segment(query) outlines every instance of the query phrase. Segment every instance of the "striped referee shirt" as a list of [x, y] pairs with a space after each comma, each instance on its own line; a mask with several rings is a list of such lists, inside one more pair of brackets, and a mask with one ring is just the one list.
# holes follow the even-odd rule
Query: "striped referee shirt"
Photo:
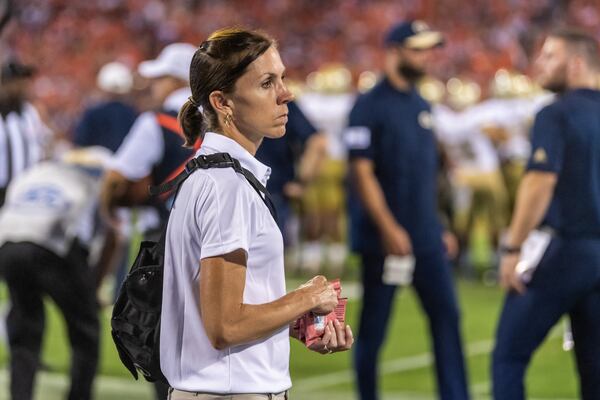
[[50, 130], [42, 121], [37, 111], [33, 105], [29, 103], [25, 103], [20, 113], [15, 112], [11, 112], [5, 116], [0, 115], [0, 189], [5, 189], [12, 180], [27, 168], [41, 160], [44, 156], [43, 152], [44, 146], [50, 138]]

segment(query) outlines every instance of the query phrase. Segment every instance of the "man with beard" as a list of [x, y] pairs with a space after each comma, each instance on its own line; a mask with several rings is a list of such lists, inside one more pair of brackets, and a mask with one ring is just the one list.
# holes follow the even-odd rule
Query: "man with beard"
[[[563, 30], [551, 34], [544, 43], [537, 64], [541, 86], [558, 94], [555, 101], [541, 110], [536, 116], [532, 134], [532, 150], [526, 172], [519, 187], [514, 214], [506, 240], [502, 246], [501, 283], [507, 292], [496, 335], [496, 345], [493, 356], [493, 391], [495, 400], [517, 400], [525, 398], [523, 378], [532, 354], [543, 341], [552, 327], [566, 314], [570, 315], [575, 344], [575, 352], [580, 381], [580, 395], [583, 400], [600, 399], [600, 254], [600, 93], [597, 89], [600, 60], [598, 43], [590, 35], [572, 30]], [[536, 257], [520, 250], [530, 232], [540, 226], [549, 227], [545, 246], [540, 246], [537, 266], [531, 261], [529, 267], [536, 267], [530, 280], [523, 279], [522, 266]]]
[[443, 43], [442, 34], [431, 30], [422, 20], [398, 24], [386, 35], [385, 76], [372, 90], [358, 98], [351, 112], [345, 138], [349, 151], [353, 188], [350, 198], [351, 238], [353, 250], [361, 255], [364, 292], [360, 326], [354, 359], [360, 397], [364, 400], [378, 399], [376, 382], [378, 353], [383, 341], [397, 285], [412, 282], [429, 320], [436, 370], [439, 395], [441, 399], [468, 399], [467, 388], [459, 325], [459, 312], [445, 247], [448, 242], [438, 218], [437, 195], [438, 151], [432, 128], [430, 105], [419, 95], [414, 86], [416, 80], [422, 76], [433, 48]]

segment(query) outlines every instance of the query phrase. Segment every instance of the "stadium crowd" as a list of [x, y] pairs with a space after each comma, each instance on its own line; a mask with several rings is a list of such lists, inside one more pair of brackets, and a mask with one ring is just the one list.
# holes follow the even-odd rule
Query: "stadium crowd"
[[364, 71], [376, 69], [383, 57], [379, 43], [385, 30], [392, 22], [408, 18], [420, 18], [426, 20], [444, 32], [447, 42], [432, 68], [433, 74], [445, 80], [453, 76], [462, 76], [473, 79], [481, 85], [487, 82], [499, 68], [514, 68], [527, 72], [532, 53], [546, 28], [565, 22], [597, 31], [600, 15], [594, 1], [586, 0], [567, 1], [551, 0], [497, 2], [478, 0], [467, 7], [460, 1], [407, 0], [399, 1], [271, 1], [227, 1], [217, 2], [186, 0], [163, 1], [117, 0], [96, 1], [24, 0], [19, 2], [17, 18], [4, 34], [4, 53], [9, 50], [44, 71], [37, 76], [35, 88], [36, 97], [45, 105], [57, 128], [69, 136], [84, 105], [93, 100], [95, 74], [103, 64], [117, 59], [132, 67], [154, 54], [167, 43], [178, 41], [198, 43], [217, 27], [238, 25], [263, 28], [279, 40], [282, 53], [291, 77], [302, 78], [327, 62], [341, 62], [350, 69], [355, 79]]

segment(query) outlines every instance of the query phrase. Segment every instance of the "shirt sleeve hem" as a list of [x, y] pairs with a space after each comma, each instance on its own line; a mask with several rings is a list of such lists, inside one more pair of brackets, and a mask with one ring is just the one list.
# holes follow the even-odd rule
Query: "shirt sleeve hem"
[[225, 255], [230, 253], [236, 250], [241, 249], [248, 255], [248, 247], [244, 240], [240, 238], [237, 238], [232, 240], [225, 243], [221, 243], [204, 245], [201, 248], [201, 255], [200, 259], [212, 257]]
[[556, 169], [557, 168], [551, 166], [537, 165], [528, 165], [526, 169], [526, 171], [531, 171], [548, 172], [558, 174], [560, 171]]

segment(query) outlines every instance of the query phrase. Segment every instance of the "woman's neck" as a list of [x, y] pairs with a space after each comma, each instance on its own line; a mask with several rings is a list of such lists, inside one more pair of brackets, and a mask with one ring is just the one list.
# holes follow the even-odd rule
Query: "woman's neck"
[[257, 138], [252, 138], [242, 133], [234, 126], [227, 129], [222, 129], [220, 133], [236, 142], [246, 150], [254, 157], [258, 148], [262, 142], [263, 138], [262, 136]]

